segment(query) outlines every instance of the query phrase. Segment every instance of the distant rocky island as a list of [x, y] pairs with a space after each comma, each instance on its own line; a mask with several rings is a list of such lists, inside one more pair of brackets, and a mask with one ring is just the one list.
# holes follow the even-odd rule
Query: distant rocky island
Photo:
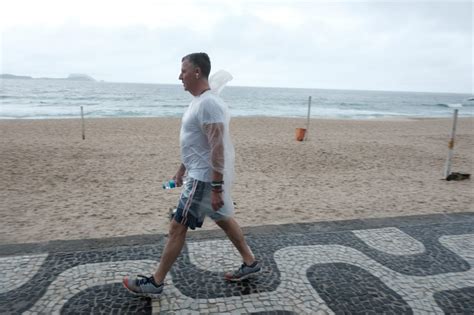
[[52, 78], [46, 77], [34, 78], [30, 76], [21, 76], [10, 74], [0, 74], [0, 79], [19, 79], [32, 80], [36, 79], [41, 80], [60, 80], [81, 81], [91, 81], [95, 82], [96, 80], [90, 76], [85, 74], [71, 74], [66, 78]]

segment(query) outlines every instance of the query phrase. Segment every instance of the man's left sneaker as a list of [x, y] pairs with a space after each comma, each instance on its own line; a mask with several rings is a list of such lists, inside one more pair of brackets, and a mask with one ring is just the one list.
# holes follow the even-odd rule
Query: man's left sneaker
[[260, 262], [256, 261], [251, 265], [246, 265], [244, 262], [239, 269], [234, 272], [230, 272], [225, 274], [224, 276], [225, 280], [232, 281], [239, 281], [243, 280], [260, 272], [261, 270], [261, 266]]
[[122, 282], [125, 288], [135, 295], [153, 298], [158, 298], [163, 291], [164, 283], [158, 284], [155, 283], [153, 276], [148, 277], [140, 275], [136, 277], [128, 278], [130, 277], [125, 277]]

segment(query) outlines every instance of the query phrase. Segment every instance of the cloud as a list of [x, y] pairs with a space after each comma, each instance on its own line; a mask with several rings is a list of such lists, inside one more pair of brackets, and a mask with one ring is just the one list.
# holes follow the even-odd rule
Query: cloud
[[0, 13], [0, 26], [2, 31], [1, 72], [39, 76], [64, 76], [72, 72], [87, 73], [99, 79], [110, 81], [177, 83], [181, 56], [194, 51], [207, 51], [212, 58], [214, 71], [223, 68], [234, 74], [233, 85], [357, 89], [472, 92], [472, 3], [455, 1], [407, 2], [390, 3], [377, 1], [360, 2], [356, 1], [333, 2], [319, 1], [277, 1], [272, 3], [265, 1], [183, 1], [179, 2], [163, 1], [96, 1], [68, 2], [48, 0], [42, 2], [18, 0], [14, 2], [9, 14]]

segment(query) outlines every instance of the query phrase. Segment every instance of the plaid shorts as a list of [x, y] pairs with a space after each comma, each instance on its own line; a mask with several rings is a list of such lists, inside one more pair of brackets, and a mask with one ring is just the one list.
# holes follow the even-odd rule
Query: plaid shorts
[[233, 206], [232, 201], [224, 201], [224, 206], [216, 211], [212, 210], [211, 199], [211, 184], [208, 182], [204, 182], [188, 177], [183, 187], [178, 204], [177, 210], [174, 216], [175, 221], [188, 227], [194, 230], [196, 227], [201, 228], [206, 216], [209, 216], [212, 220], [217, 221], [228, 219], [233, 216]]

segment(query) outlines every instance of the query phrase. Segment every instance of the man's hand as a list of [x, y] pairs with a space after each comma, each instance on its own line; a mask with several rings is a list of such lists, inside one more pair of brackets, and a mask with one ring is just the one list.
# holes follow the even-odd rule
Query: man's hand
[[183, 176], [178, 174], [177, 174], [171, 178], [175, 181], [176, 185], [176, 187], [181, 187], [183, 184]]
[[222, 196], [223, 193], [221, 192], [217, 192], [213, 190], [211, 190], [211, 205], [213, 210], [216, 211], [220, 209], [224, 204]]
[[173, 177], [172, 179], [175, 181], [177, 187], [181, 187], [183, 184], [183, 178], [185, 174], [186, 170], [183, 164], [181, 164], [181, 165], [177, 172]]

